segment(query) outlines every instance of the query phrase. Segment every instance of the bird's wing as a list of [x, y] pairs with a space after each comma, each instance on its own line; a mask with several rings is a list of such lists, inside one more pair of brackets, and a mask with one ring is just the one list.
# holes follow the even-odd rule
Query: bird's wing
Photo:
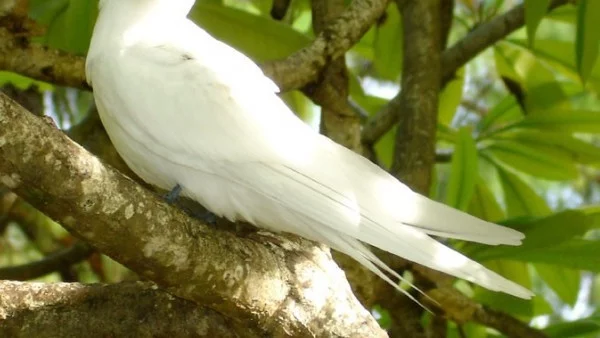
[[[517, 232], [475, 219], [415, 194], [384, 171], [359, 156], [323, 137], [314, 133], [295, 116], [274, 93], [276, 88], [249, 59], [203, 32], [190, 28], [180, 35], [195, 41], [192, 48], [183, 40], [153, 46], [141, 44], [127, 48], [116, 68], [123, 80], [112, 89], [127, 95], [120, 104], [128, 113], [127, 127], [134, 136], [148, 141], [148, 149], [169, 161], [194, 171], [210, 172], [233, 186], [245, 188], [242, 194], [229, 196], [237, 214], [268, 222], [268, 218], [279, 219], [288, 213], [304, 223], [287, 222], [277, 228], [326, 243], [360, 260], [374, 263], [365, 249], [358, 254], [355, 238], [419, 263], [483, 285], [491, 289], [501, 290], [520, 296], [530, 295], [526, 290], [439, 243], [422, 232], [495, 244], [502, 243], [517, 244], [522, 236]], [[244, 210], [253, 196], [271, 201], [273, 207], [259, 210]], [[258, 224], [274, 226], [278, 224]]]

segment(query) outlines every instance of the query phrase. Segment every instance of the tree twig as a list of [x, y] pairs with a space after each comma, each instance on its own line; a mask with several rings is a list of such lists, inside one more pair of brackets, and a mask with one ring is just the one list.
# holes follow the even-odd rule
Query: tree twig
[[59, 250], [59, 251], [49, 255], [38, 261], [22, 265], [0, 268], [0, 280], [28, 280], [40, 277], [50, 273], [60, 271], [84, 260], [93, 252], [93, 249], [83, 242], [77, 242], [70, 247]]

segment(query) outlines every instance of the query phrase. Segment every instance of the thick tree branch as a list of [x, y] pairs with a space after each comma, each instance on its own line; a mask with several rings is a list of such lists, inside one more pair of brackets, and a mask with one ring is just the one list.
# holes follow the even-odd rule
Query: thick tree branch
[[[404, 41], [412, 41], [411, 46], [403, 52], [402, 98], [398, 103], [396, 115], [400, 115], [394, 149], [394, 156], [391, 171], [396, 177], [416, 191], [427, 194], [430, 185], [432, 169], [435, 163], [435, 142], [437, 121], [438, 97], [440, 81], [440, 62], [442, 35], [441, 28], [441, 0], [432, 0], [428, 1], [397, 1], [402, 18]], [[394, 320], [393, 336], [425, 337], [425, 333], [420, 321], [423, 309], [401, 297], [390, 297], [391, 286], [377, 280], [375, 284], [379, 304], [389, 310]], [[406, 263], [388, 255], [385, 262], [395, 269], [403, 267]]]
[[14, 34], [0, 24], [0, 70], [7, 70], [16, 73], [38, 80], [65, 86], [89, 90], [90, 89], [85, 80], [85, 74], [84, 69], [85, 59], [82, 57], [51, 49], [29, 42], [29, 39], [20, 34]]
[[341, 270], [335, 266], [327, 249], [294, 236], [275, 235], [264, 231], [253, 232], [240, 236], [210, 227], [191, 219], [137, 184], [101, 162], [69, 139], [52, 125], [30, 114], [0, 93], [0, 182], [99, 250], [138, 273], [181, 297], [209, 307], [234, 320], [246, 323], [251, 330], [261, 328], [273, 336], [327, 336], [368, 337], [386, 336], [375, 321], [353, 296]]
[[[298, 89], [318, 79], [319, 75], [328, 62], [339, 58], [358, 41], [384, 11], [389, 0], [354, 0], [338, 17], [325, 27], [321, 31], [310, 45], [296, 52], [285, 59], [264, 64], [262, 68], [266, 75], [273, 79], [283, 91]], [[84, 66], [85, 62], [84, 58], [29, 43], [28, 39], [21, 35], [15, 35], [0, 24], [0, 69], [14, 72], [35, 79], [60, 85], [83, 89], [90, 89], [85, 80]]]
[[435, 163], [435, 151], [438, 104], [438, 97], [440, 86], [440, 60], [442, 36], [440, 22], [441, 0], [433, 0], [426, 2], [415, 2], [407, 1], [401, 9], [404, 35], [404, 41], [412, 41], [411, 47], [404, 51], [404, 69], [402, 75], [402, 93], [398, 108], [394, 115], [399, 116], [398, 127], [396, 136], [393, 161], [391, 171], [399, 180], [406, 183], [414, 190], [427, 195], [431, 181], [432, 169]]
[[86, 285], [74, 283], [29, 283], [0, 281], [0, 337], [34, 337], [39, 338], [70, 337], [229, 337], [263, 337], [263, 331], [245, 325], [205, 307], [199, 307], [195, 303], [175, 297], [164, 291], [157, 288], [155, 284], [146, 282], [122, 283], [111, 285]]
[[321, 72], [328, 63], [341, 57], [364, 35], [371, 26], [382, 14], [385, 10], [389, 0], [353, 0], [349, 6], [329, 24], [322, 28], [314, 41], [307, 47], [295, 53], [281, 61], [270, 62], [262, 67], [265, 74], [274, 80], [282, 91], [286, 91], [301, 88], [308, 84], [317, 80]]
[[[485, 49], [491, 46], [524, 25], [524, 5], [519, 5], [505, 13], [494, 18], [488, 22], [479, 26], [458, 42], [443, 52], [441, 60], [442, 66], [442, 84], [451, 79], [455, 72]], [[392, 128], [397, 121], [398, 117], [397, 113], [398, 109], [401, 105], [402, 96], [402, 91], [396, 96], [366, 123], [362, 135], [363, 143], [370, 145], [376, 143], [379, 138]], [[550, 6], [549, 10], [556, 8], [569, 2], [569, 0], [553, 0]]]
[[[344, 54], [329, 61], [323, 71], [320, 81], [308, 87], [305, 91], [313, 101], [322, 107], [321, 122], [321, 132], [336, 142], [360, 154], [362, 146], [360, 136], [361, 125], [360, 119], [348, 102], [349, 90], [349, 83]], [[320, 34], [328, 27], [328, 23], [334, 21], [345, 10], [345, 0], [312, 0], [313, 26], [315, 33]]]

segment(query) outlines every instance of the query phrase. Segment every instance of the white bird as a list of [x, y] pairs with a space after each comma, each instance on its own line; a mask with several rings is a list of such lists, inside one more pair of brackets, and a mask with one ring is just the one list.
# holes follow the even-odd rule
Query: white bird
[[399, 289], [396, 281], [389, 277], [400, 278], [368, 249], [365, 243], [420, 264], [478, 284], [486, 288], [525, 298], [533, 296], [530, 291], [442, 244], [428, 235], [434, 235], [494, 245], [500, 244], [519, 245], [524, 237], [520, 232], [483, 221], [415, 193], [388, 173], [361, 156], [320, 135], [295, 116], [276, 94], [278, 89], [248, 57], [210, 36], [186, 17], [195, 0], [100, 0], [100, 9], [86, 63], [87, 80], [93, 86], [95, 99], [101, 119], [116, 149], [131, 169], [146, 182], [167, 190], [180, 186], [182, 195], [192, 198], [217, 215], [233, 221], [245, 221], [270, 230], [293, 233], [325, 244], [348, 255]]

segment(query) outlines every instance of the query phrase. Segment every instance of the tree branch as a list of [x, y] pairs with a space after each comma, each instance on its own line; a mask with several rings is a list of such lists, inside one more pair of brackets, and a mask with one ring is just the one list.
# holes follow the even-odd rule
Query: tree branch
[[[435, 163], [435, 142], [437, 122], [438, 97], [440, 82], [440, 62], [442, 35], [441, 28], [441, 0], [432, 0], [428, 1], [397, 1], [402, 17], [404, 41], [412, 41], [411, 46], [403, 52], [402, 99], [398, 102], [396, 115], [400, 115], [394, 147], [394, 154], [391, 173], [414, 190], [427, 195], [430, 186], [432, 169]], [[389, 310], [394, 322], [392, 336], [426, 337], [420, 321], [422, 310], [418, 305], [406, 301], [405, 297], [390, 297], [392, 287], [377, 280], [375, 284], [379, 304]], [[405, 263], [388, 254], [385, 262], [395, 269], [401, 268]]]
[[93, 249], [86, 244], [81, 242], [77, 242], [70, 247], [59, 250], [59, 251], [49, 255], [38, 261], [18, 266], [4, 267], [0, 269], [0, 280], [28, 280], [40, 277], [53, 272], [57, 272], [61, 270], [69, 267], [84, 260], [93, 253]]
[[195, 303], [175, 297], [164, 291], [157, 288], [155, 284], [146, 282], [122, 283], [111, 285], [86, 285], [75, 283], [29, 283], [0, 281], [0, 337], [33, 337], [42, 338], [87, 336], [94, 337], [263, 337], [265, 333], [260, 330], [243, 324], [205, 307], [199, 307]]
[[[488, 22], [480, 26], [473, 30], [462, 39], [444, 52], [442, 56], [442, 83], [445, 83], [451, 79], [456, 71], [487, 48], [501, 40], [511, 33], [522, 27], [525, 23], [525, 11], [524, 4], [520, 4], [503, 14], [495, 17]], [[569, 0], [554, 0], [549, 4], [548, 12], [569, 2]]]
[[85, 59], [82, 57], [51, 49], [30, 42], [27, 38], [20, 34], [14, 34], [0, 24], [0, 69], [17, 73], [38, 80], [65, 86], [89, 90], [90, 89], [85, 80]]
[[199, 223], [159, 199], [153, 194], [111, 168], [106, 166], [43, 119], [33, 116], [4, 95], [0, 93], [0, 182], [99, 250], [143, 276], [181, 297], [209, 307], [230, 318], [244, 322], [252, 329], [264, 328], [270, 335], [374, 337], [385, 335], [376, 322], [354, 297], [341, 270], [334, 264], [327, 249], [298, 237], [272, 234], [265, 231], [252, 232], [240, 236]]
[[301, 88], [308, 84], [317, 80], [321, 72], [328, 63], [341, 57], [361, 38], [378, 18], [382, 15], [386, 8], [389, 0], [354, 0], [340, 15], [336, 15], [336, 19], [321, 29], [315, 40], [307, 47], [302, 49], [281, 61], [275, 61], [265, 64], [262, 68], [266, 75], [275, 81], [282, 91], [286, 91]]
[[[441, 57], [442, 69], [442, 83], [444, 84], [453, 77], [456, 71], [484, 50], [504, 38], [508, 35], [524, 25], [524, 5], [519, 5], [505, 13], [494, 18], [488, 22], [479, 26], [451, 47], [443, 52]], [[401, 106], [402, 91], [385, 106], [365, 124], [362, 134], [363, 143], [370, 145], [376, 143], [379, 138], [392, 128], [398, 119], [398, 107]], [[553, 0], [549, 8], [549, 11], [553, 9], [569, 2], [569, 0]]]
[[[323, 71], [320, 81], [307, 87], [305, 91], [314, 102], [321, 106], [321, 132], [336, 142], [358, 153], [362, 153], [362, 146], [360, 136], [361, 125], [360, 119], [348, 102], [349, 88], [348, 74], [343, 53], [338, 57], [329, 61]], [[334, 21], [345, 10], [344, 0], [312, 0], [313, 26], [315, 33], [320, 34], [327, 28], [328, 23]]]
[[437, 306], [442, 308], [446, 316], [460, 324], [471, 321], [493, 328], [509, 337], [522, 338], [544, 338], [548, 336], [541, 331], [530, 327], [526, 323], [522, 322], [504, 313], [487, 308], [479, 304], [459, 293], [455, 289], [446, 287], [429, 290], [428, 295], [437, 302]]

